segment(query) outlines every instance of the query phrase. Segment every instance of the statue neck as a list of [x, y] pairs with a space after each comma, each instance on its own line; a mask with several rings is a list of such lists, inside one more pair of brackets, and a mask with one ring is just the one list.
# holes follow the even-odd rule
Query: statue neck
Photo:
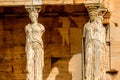
[[37, 25], [38, 23], [38, 21], [34, 21], [36, 22], [31, 22], [31, 25]]
[[96, 22], [96, 20], [91, 20], [88, 22], [92, 23]]

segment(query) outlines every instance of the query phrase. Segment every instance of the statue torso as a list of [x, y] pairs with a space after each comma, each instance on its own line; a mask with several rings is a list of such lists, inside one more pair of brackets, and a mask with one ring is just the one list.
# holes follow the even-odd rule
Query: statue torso
[[98, 41], [102, 42], [102, 35], [103, 37], [102, 33], [103, 35], [102, 27], [104, 27], [96, 22], [91, 22], [93, 23], [88, 22], [85, 26], [85, 32], [86, 36], [85, 34], [86, 40], [88, 42], [94, 41]]
[[26, 36], [27, 42], [36, 42], [41, 43], [42, 42], [42, 38], [41, 38], [44, 31], [44, 27], [40, 24], [36, 25], [27, 24], [29, 25], [27, 25], [25, 31], [26, 29], [26, 33], [27, 37]]

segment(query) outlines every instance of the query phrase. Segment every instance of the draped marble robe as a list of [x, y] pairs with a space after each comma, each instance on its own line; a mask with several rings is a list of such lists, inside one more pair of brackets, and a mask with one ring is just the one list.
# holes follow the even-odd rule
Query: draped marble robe
[[25, 28], [26, 38], [26, 44], [25, 49], [27, 58], [27, 62], [26, 67], [27, 65], [26, 69], [27, 67], [27, 76], [26, 80], [42, 80], [42, 74], [44, 63], [44, 54], [43, 45], [42, 36], [45, 30], [43, 25], [39, 23], [38, 23], [37, 19], [38, 21], [38, 12], [35, 10], [31, 10], [33, 11], [29, 12], [29, 16], [31, 20], [31, 24], [30, 22]]
[[105, 38], [105, 29], [102, 24], [102, 20], [101, 17], [96, 17], [95, 21], [86, 23], [84, 27], [83, 36], [85, 39], [85, 43], [84, 47], [85, 45], [84, 49], [85, 47], [84, 59], [85, 57], [84, 62], [84, 72], [83, 79], [86, 80], [106, 80], [105, 77], [105, 61], [106, 63], [105, 58], [106, 47]]

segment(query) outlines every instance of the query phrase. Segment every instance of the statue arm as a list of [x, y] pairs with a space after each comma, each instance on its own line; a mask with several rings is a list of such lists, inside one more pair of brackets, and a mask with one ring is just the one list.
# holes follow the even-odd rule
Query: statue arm
[[28, 38], [30, 43], [33, 41], [32, 34], [32, 29], [31, 31], [28, 24], [25, 28], [25, 32], [27, 36], [27, 40]]
[[41, 24], [39, 24], [40, 28], [41, 28], [42, 32], [45, 32], [45, 27]]
[[107, 50], [106, 43], [106, 34], [105, 36], [106, 32], [104, 31], [106, 31], [103, 25], [102, 28], [103, 31], [102, 33], [103, 35], [102, 34], [103, 37], [103, 45], [105, 49], [105, 52]]
[[84, 26], [83, 33], [83, 39], [85, 39], [86, 35], [86, 26]]
[[85, 43], [86, 31], [86, 24], [83, 29], [83, 33], [82, 42], [82, 69], [83, 67], [82, 72], [82, 78], [84, 78], [84, 73], [85, 75], [84, 69], [85, 71]]

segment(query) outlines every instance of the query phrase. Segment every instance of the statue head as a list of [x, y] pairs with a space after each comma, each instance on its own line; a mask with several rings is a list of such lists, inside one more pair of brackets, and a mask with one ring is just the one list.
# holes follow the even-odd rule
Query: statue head
[[36, 22], [38, 19], [38, 14], [39, 16], [38, 12], [34, 11], [31, 11], [29, 14], [29, 18], [30, 18], [32, 23]]
[[97, 22], [102, 24], [103, 18], [103, 16], [98, 16], [97, 18]]
[[32, 23], [36, 22], [38, 18], [39, 13], [41, 9], [41, 6], [27, 6], [25, 7], [29, 14], [29, 18], [30, 18]]
[[89, 12], [90, 22], [91, 22], [95, 21], [98, 15], [98, 12], [96, 10], [94, 11]]
[[90, 23], [91, 22], [95, 21], [97, 16], [98, 16], [98, 10], [97, 6], [88, 6], [87, 8], [89, 15], [90, 19]]

